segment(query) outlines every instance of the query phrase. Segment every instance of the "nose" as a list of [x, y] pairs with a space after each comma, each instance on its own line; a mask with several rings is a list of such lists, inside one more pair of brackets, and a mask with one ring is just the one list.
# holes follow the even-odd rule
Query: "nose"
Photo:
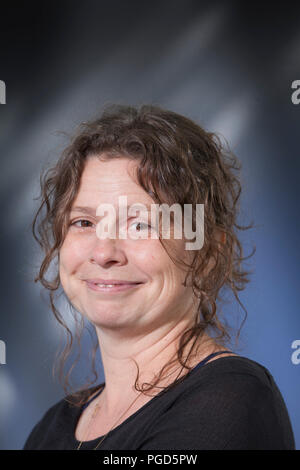
[[105, 268], [109, 267], [114, 264], [123, 265], [127, 262], [127, 258], [124, 249], [123, 249], [119, 240], [110, 238], [102, 239], [101, 240], [97, 238], [90, 253], [90, 257], [89, 261], [93, 264], [97, 264], [102, 267]]

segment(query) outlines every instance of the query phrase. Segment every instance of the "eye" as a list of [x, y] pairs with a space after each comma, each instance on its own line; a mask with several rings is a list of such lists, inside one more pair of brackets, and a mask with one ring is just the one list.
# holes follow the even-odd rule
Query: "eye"
[[[77, 228], [88, 228], [92, 225], [94, 224], [88, 220], [84, 219], [80, 219], [80, 220], [75, 221], [71, 223], [70, 222], [70, 226], [73, 226]], [[75, 224], [80, 224], [82, 223], [85, 225], [81, 226], [79, 226]], [[87, 224], [92, 224], [88, 226]]]
[[[133, 222], [135, 223], [131, 224], [131, 227], [136, 224], [137, 226], [141, 226], [145, 228], [150, 228], [150, 229], [152, 228], [151, 225], [147, 224], [148, 223], [138, 222]], [[136, 230], [139, 231], [141, 231], [141, 229]]]

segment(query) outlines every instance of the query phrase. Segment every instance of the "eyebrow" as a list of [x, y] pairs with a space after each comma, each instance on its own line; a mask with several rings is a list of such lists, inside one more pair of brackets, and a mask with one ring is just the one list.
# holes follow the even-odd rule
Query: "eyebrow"
[[77, 206], [73, 208], [71, 208], [71, 212], [81, 212], [89, 214], [95, 214], [96, 212], [96, 210], [90, 207], [86, 206]]
[[[70, 212], [77, 212], [89, 214], [94, 215], [96, 214], [96, 209], [88, 206], [77, 206], [73, 208], [72, 207]], [[151, 208], [151, 204], [139, 203], [132, 203], [127, 205], [129, 208], [132, 204], [133, 206], [136, 204], [143, 204], [150, 212]]]

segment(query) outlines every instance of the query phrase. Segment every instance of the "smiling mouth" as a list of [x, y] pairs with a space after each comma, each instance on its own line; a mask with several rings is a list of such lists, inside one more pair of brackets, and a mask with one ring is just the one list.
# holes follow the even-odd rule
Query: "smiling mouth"
[[144, 283], [131, 283], [125, 284], [127, 283], [117, 284], [107, 284], [95, 283], [87, 281], [86, 280], [87, 287], [92, 290], [94, 291], [111, 293], [115, 293], [133, 289], [143, 284]]

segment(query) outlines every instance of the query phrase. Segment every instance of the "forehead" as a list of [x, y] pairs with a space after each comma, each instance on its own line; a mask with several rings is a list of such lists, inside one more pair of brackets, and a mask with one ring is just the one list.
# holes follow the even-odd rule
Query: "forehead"
[[116, 204], [120, 195], [126, 195], [128, 199], [128, 203], [139, 203], [148, 204], [153, 202], [151, 198], [141, 186], [137, 183], [135, 175], [138, 164], [138, 162], [130, 160], [125, 157], [121, 157], [108, 160], [101, 160], [97, 157], [90, 157], [87, 161], [82, 174], [78, 193], [73, 203], [73, 207], [76, 205], [87, 205], [92, 206], [97, 202], [106, 202]]

